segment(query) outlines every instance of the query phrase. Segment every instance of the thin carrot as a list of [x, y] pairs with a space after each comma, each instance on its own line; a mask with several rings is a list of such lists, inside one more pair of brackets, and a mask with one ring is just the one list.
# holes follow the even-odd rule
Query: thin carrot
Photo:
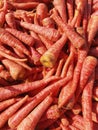
[[67, 5], [68, 15], [68, 19], [70, 22], [73, 18], [74, 12], [74, 1], [72, 0], [67, 0]]
[[27, 55], [29, 55], [30, 54], [26, 47], [17, 39], [4, 29], [2, 28], [0, 28], [0, 40], [1, 42], [10, 46], [14, 49], [15, 48], [19, 49], [17, 50]]
[[62, 0], [62, 2], [59, 0], [53, 0], [54, 9], [55, 8], [56, 8], [61, 17], [64, 22], [67, 22], [67, 18], [66, 7], [65, 0]]
[[[73, 45], [74, 46], [76, 47], [74, 48], [80, 48], [86, 43], [85, 39], [78, 34], [71, 26], [66, 23], [63, 22], [61, 18], [56, 14], [58, 13], [54, 13], [52, 17], [60, 28], [64, 31], [69, 39]], [[55, 10], [54, 9], [54, 11], [55, 11]], [[76, 39], [75, 40], [75, 38], [76, 38]]]
[[[43, 113], [45, 112], [50, 105], [52, 103], [53, 99], [51, 96], [47, 96], [33, 111], [24, 119], [23, 120], [19, 125], [18, 124], [17, 130], [25, 130], [29, 129], [30, 130], [34, 130]], [[28, 126], [27, 124], [28, 122]]]
[[92, 115], [92, 92], [94, 81], [94, 71], [88, 80], [87, 84], [86, 84], [82, 94], [82, 110], [84, 122], [84, 129], [86, 130], [90, 129], [88, 130], [93, 130], [93, 126]]
[[47, 38], [48, 39], [53, 40], [51, 41], [56, 41], [60, 36], [59, 32], [55, 29], [53, 28], [47, 28], [42, 26], [29, 23], [25, 22], [20, 22], [20, 25], [25, 28], [35, 32]]
[[17, 9], [28, 10], [29, 10], [36, 7], [39, 3], [40, 2], [32, 2], [22, 3], [14, 2], [10, 2], [10, 3], [12, 6], [13, 7]]
[[32, 36], [22, 32], [15, 29], [10, 28], [6, 28], [6, 30], [17, 38], [25, 44], [31, 46], [33, 46], [34, 42], [35, 42], [33, 37]]
[[18, 102], [11, 106], [0, 114], [0, 128], [4, 126], [4, 125], [7, 121], [19, 108], [27, 101], [28, 97], [29, 96], [26, 96]]
[[37, 89], [39, 87], [40, 89], [41, 86], [45, 86], [51, 81], [55, 80], [56, 79], [60, 79], [58, 77], [54, 76], [51, 77], [46, 79], [44, 79], [40, 80], [28, 83], [24, 83], [10, 86], [7, 86], [3, 88], [1, 86], [0, 91], [0, 101], [3, 100], [7, 99], [11, 97], [14, 97], [20, 94], [27, 92], [31, 90]]
[[3, 111], [4, 110], [16, 102], [16, 99], [14, 98], [6, 100], [5, 100], [1, 102], [0, 103], [0, 111]]

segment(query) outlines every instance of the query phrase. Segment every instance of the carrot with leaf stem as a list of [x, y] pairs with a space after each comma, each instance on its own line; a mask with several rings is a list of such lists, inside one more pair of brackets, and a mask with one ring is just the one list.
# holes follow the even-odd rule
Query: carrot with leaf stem
[[[84, 38], [82, 37], [71, 27], [72, 25], [71, 26], [66, 23], [63, 22], [61, 18], [57, 15], [57, 12], [56, 14], [54, 9], [54, 13], [52, 17], [60, 28], [64, 31], [66, 35], [71, 42], [75, 48], [81, 48], [86, 42]], [[76, 36], [76, 40], [75, 38]]]
[[66, 5], [65, 0], [62, 0], [62, 2], [59, 0], [53, 0], [53, 3], [54, 7], [58, 12], [60, 16], [64, 22], [67, 22], [67, 18]]
[[[38, 122], [43, 114], [51, 104], [53, 102], [53, 98], [51, 96], [47, 96], [33, 111], [25, 118], [24, 118], [20, 124], [18, 125], [17, 130], [28, 130], [26, 129], [32, 130], [33, 129], [34, 130]], [[28, 126], [27, 124], [28, 122]]]
[[48, 39], [53, 40], [51, 41], [55, 41], [59, 39], [58, 38], [60, 37], [60, 34], [56, 29], [52, 28], [48, 28], [38, 25], [30, 23], [24, 22], [20, 22], [20, 25], [25, 28], [35, 32], [47, 38]]
[[32, 103], [30, 103], [21, 109], [20, 109], [19, 113], [18, 111], [15, 115], [13, 115], [12, 119], [11, 117], [9, 121], [9, 125], [11, 128], [15, 128], [24, 118], [25, 117], [27, 116], [29, 112], [31, 112], [32, 109], [37, 105], [51, 93], [55, 93], [53, 92], [57, 91], [57, 89], [61, 87], [65, 84], [70, 80], [70, 77], [65, 77], [65, 78], [58, 81], [48, 86], [41, 91], [36, 95], [34, 96], [32, 101], [30, 102]]
[[16, 25], [15, 17], [14, 17], [13, 13], [10, 12], [5, 15], [5, 19], [9, 27], [12, 28], [16, 29], [17, 28]]
[[97, 60], [95, 57], [91, 56], [87, 56], [84, 61], [83, 64], [81, 71], [79, 85], [76, 91], [76, 100], [77, 100], [80, 94], [83, 90], [90, 76], [94, 70], [96, 66], [98, 61]]
[[2, 128], [10, 117], [24, 104], [27, 100], [28, 98], [27, 94], [25, 97], [18, 102], [14, 104], [0, 114], [0, 121], [1, 119], [0, 124], [0, 128]]
[[50, 68], [54, 66], [56, 62], [62, 48], [65, 44], [67, 39], [65, 32], [59, 40], [56, 40], [58, 41], [54, 43], [56, 44], [54, 44], [41, 56], [40, 61], [44, 66], [49, 67], [50, 67]]
[[89, 78], [87, 83], [86, 84], [82, 94], [82, 109], [84, 124], [84, 129], [86, 130], [90, 129], [88, 130], [93, 130], [93, 126], [92, 115], [92, 93], [94, 81], [94, 70]]
[[31, 2], [21, 3], [15, 2], [11, 2], [9, 3], [13, 6], [12, 7], [16, 9], [29, 10], [34, 8], [38, 6], [37, 5], [40, 3], [38, 2]]
[[34, 42], [35, 42], [33, 37], [32, 36], [17, 30], [18, 29], [6, 28], [7, 31], [13, 35], [18, 39], [24, 43], [25, 44], [29, 46], [33, 46]]
[[0, 112], [4, 110], [16, 102], [16, 99], [14, 98], [10, 98], [12, 99], [5, 100], [1, 102], [0, 103]]
[[31, 54], [30, 53], [26, 47], [21, 43], [23, 42], [21, 42], [12, 35], [7, 31], [5, 29], [1, 28], [0, 29], [0, 40], [1, 42], [10, 46], [14, 49], [15, 48], [19, 51], [27, 55]]
[[49, 78], [40, 80], [27, 83], [17, 84], [18, 85], [7, 86], [3, 88], [1, 86], [0, 91], [0, 101], [13, 97], [14, 97], [20, 94], [33, 90], [42, 87], [40, 86], [45, 86], [51, 81], [56, 80], [54, 79], [59, 79], [59, 77], [53, 76], [52, 76]]

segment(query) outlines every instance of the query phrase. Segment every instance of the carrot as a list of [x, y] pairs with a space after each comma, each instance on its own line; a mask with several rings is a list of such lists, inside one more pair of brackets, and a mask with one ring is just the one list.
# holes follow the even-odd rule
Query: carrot
[[60, 36], [59, 32], [55, 29], [53, 28], [47, 28], [42, 26], [29, 23], [25, 22], [20, 22], [20, 25], [25, 28], [35, 32], [47, 38], [48, 39], [53, 40], [51, 41], [56, 41]]
[[17, 85], [7, 86], [3, 88], [0, 88], [0, 101], [3, 100], [13, 97], [14, 97], [20, 94], [33, 90], [42, 87], [40, 86], [45, 86], [51, 81], [55, 80], [56, 79], [60, 79], [58, 77], [54, 76], [53, 76], [50, 78], [44, 79], [32, 82], [28, 83], [16, 84]]
[[13, 98], [11, 99], [10, 99], [0, 102], [0, 112], [4, 110], [15, 103], [17, 101], [15, 100], [17, 99]]
[[80, 94], [85, 86], [87, 82], [88, 79], [94, 70], [97, 64], [97, 59], [95, 57], [91, 56], [87, 56], [84, 61], [81, 71], [80, 80], [78, 88], [76, 92], [76, 100]]
[[69, 128], [72, 130], [79, 130], [79, 129], [73, 126], [74, 125], [69, 125]]
[[42, 20], [42, 25], [49, 28], [55, 28], [55, 24], [54, 20], [50, 17], [47, 17]]
[[93, 12], [94, 11], [98, 10], [98, 2], [96, 2], [92, 7]]
[[15, 18], [13, 14], [13, 13], [10, 12], [5, 15], [5, 19], [9, 27], [16, 29], [16, 25]]
[[98, 23], [97, 25], [98, 21], [98, 16], [96, 15], [94, 16], [92, 16], [89, 20], [87, 31], [88, 31], [88, 39], [89, 47], [91, 45], [92, 41], [94, 38], [98, 30]]
[[34, 42], [35, 42], [33, 37], [32, 36], [22, 32], [15, 29], [10, 28], [6, 28], [6, 30], [17, 38], [25, 44], [29, 46], [33, 46]]
[[53, 2], [54, 8], [56, 8], [61, 17], [64, 22], [67, 22], [67, 18], [66, 7], [65, 0], [62, 0], [62, 2], [59, 0], [54, 0]]
[[[85, 39], [78, 34], [71, 26], [66, 23], [63, 22], [61, 18], [57, 15], [56, 14], [55, 12], [52, 17], [53, 17], [53, 18], [57, 24], [66, 34], [69, 39], [73, 45], [74, 46], [76, 47], [74, 48], [80, 48], [86, 43]], [[76, 40], [75, 38], [76, 36]]]
[[15, 2], [11, 2], [9, 3], [13, 6], [12, 7], [16, 9], [29, 10], [36, 7], [39, 3], [40, 2], [33, 2], [21, 3]]
[[39, 3], [37, 7], [36, 8], [36, 16], [40, 25], [42, 24], [42, 20], [48, 16], [48, 8], [46, 4], [44, 3]]
[[94, 81], [94, 71], [93, 73], [88, 80], [87, 84], [86, 84], [82, 94], [82, 110], [84, 122], [84, 129], [86, 130], [90, 129], [88, 130], [93, 130], [93, 126], [92, 115], [92, 92]]
[[40, 38], [35, 32], [31, 31], [30, 32], [31, 36], [35, 39], [35, 42], [34, 47], [39, 53], [40, 54], [42, 55], [47, 49], [46, 48], [40, 39]]
[[92, 12], [92, 4], [93, 0], [89, 0], [87, 1], [87, 5], [88, 9], [87, 7], [88, 17], [88, 21], [90, 18], [90, 16]]
[[60, 53], [63, 46], [65, 45], [67, 38], [65, 34], [65, 32], [59, 40], [56, 40], [58, 41], [54, 44], [41, 56], [40, 61], [44, 66], [49, 67], [50, 67], [50, 68], [54, 66]]
[[68, 15], [68, 19], [70, 22], [73, 18], [74, 12], [74, 1], [72, 0], [67, 0], [67, 5]]
[[24, 119], [23, 120], [19, 125], [18, 124], [17, 130], [28, 130], [26, 129], [32, 130], [33, 129], [34, 130], [43, 113], [45, 112], [50, 105], [52, 103], [53, 99], [51, 96], [47, 96], [33, 111]]
[[1, 42], [10, 46], [14, 48], [12, 49], [17, 48], [18, 50], [19, 51], [27, 55], [29, 55], [29, 52], [25, 46], [17, 39], [4, 29], [2, 28], [0, 28], [0, 40]]
[[44, 99], [47, 97], [45, 96], [47, 96], [51, 93], [53, 93], [59, 88], [65, 84], [70, 80], [70, 77], [65, 77], [65, 78], [58, 81], [48, 86], [41, 91], [36, 95], [34, 96], [32, 101], [30, 102], [32, 103], [30, 103], [21, 109], [19, 109], [21, 110], [14, 115], [16, 116], [12, 115], [14, 116], [10, 119], [9, 123], [10, 127], [15, 128], [24, 118], [25, 117], [27, 116], [30, 111]]
[[4, 126], [4, 125], [7, 121], [9, 118], [10, 117], [24, 104], [27, 100], [28, 98], [28, 96], [26, 96], [18, 102], [11, 106], [0, 114], [0, 121], [1, 119], [0, 124], [0, 128]]
[[66, 115], [64, 113], [61, 117], [61, 119], [60, 119], [62, 124], [65, 126], [69, 126], [69, 121]]
[[63, 130], [71, 130], [69, 127], [65, 126], [64, 127], [61, 123], [60, 125], [62, 129]]
[[14, 80], [20, 79], [24, 79], [25, 77], [26, 70], [21, 66], [13, 61], [12, 61], [8, 59], [4, 59], [3, 61], [2, 59], [2, 62], [8, 70], [9, 70], [10, 74]]

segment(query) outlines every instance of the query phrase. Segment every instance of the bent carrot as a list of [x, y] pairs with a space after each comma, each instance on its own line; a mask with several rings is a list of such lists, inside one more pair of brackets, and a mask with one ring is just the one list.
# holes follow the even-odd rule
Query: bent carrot
[[59, 39], [58, 38], [60, 37], [60, 34], [56, 29], [52, 28], [47, 28], [42, 26], [29, 23], [25, 22], [20, 22], [20, 25], [25, 28], [33, 31], [47, 38], [48, 39], [53, 40], [51, 41], [55, 41]]
[[47, 96], [33, 111], [24, 119], [23, 120], [19, 125], [18, 124], [17, 130], [25, 130], [29, 129], [30, 130], [34, 130], [43, 113], [45, 112], [50, 105], [52, 103], [53, 99], [51, 96]]
[[26, 96], [18, 102], [11, 106], [0, 114], [0, 128], [2, 128], [7, 121], [19, 108], [27, 101], [28, 97], [29, 96]]

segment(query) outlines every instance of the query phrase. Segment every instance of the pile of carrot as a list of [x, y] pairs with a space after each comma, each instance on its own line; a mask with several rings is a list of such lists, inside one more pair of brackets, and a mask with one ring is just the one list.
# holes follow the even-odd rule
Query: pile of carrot
[[0, 0], [0, 130], [98, 130], [98, 0]]

